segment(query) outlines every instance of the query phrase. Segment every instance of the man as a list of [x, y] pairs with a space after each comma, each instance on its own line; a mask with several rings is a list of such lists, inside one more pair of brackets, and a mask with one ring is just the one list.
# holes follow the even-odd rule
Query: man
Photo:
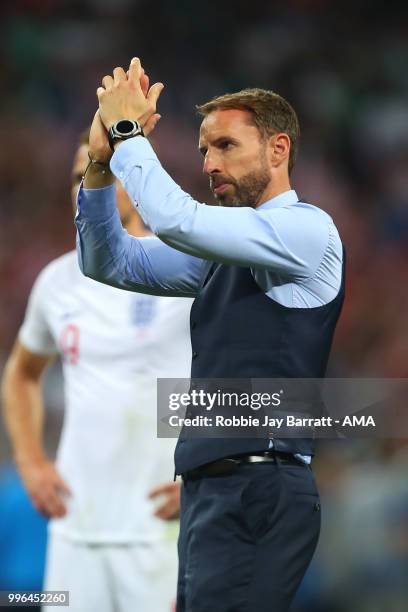
[[[196, 297], [191, 311], [192, 377], [220, 379], [281, 378], [318, 378], [324, 376], [331, 342], [344, 297], [343, 251], [336, 227], [327, 213], [299, 200], [288, 179], [296, 157], [299, 129], [296, 114], [286, 100], [272, 92], [256, 89], [221, 96], [197, 108], [203, 117], [199, 142], [211, 188], [219, 206], [209, 206], [194, 201], [164, 171], [140, 128], [157, 120], [156, 103], [164, 85], [156, 83], [145, 96], [140, 86], [142, 70], [138, 57], [133, 59], [128, 72], [116, 67], [112, 75], [105, 76], [98, 90], [99, 110], [94, 119], [90, 141], [91, 164], [78, 195], [78, 248], [82, 271], [98, 281], [141, 292]], [[286, 611], [315, 550], [320, 526], [320, 503], [309, 464], [313, 449], [310, 439], [266, 437], [179, 440], [175, 454], [176, 472], [183, 475], [179, 553], [178, 612]], [[156, 234], [156, 239], [135, 239], [124, 234], [114, 210], [113, 181], [119, 178], [142, 216]]]
[[[81, 275], [74, 250], [52, 262], [41, 272], [32, 291], [24, 323], [6, 367], [4, 381], [5, 415], [17, 464], [24, 484], [36, 508], [50, 518], [45, 589], [70, 591], [70, 611], [127, 612], [132, 609], [155, 612], [170, 612], [176, 593], [177, 560], [175, 539], [178, 525], [168, 520], [177, 516], [179, 507], [179, 485], [168, 480], [172, 477], [174, 442], [156, 438], [155, 399], [156, 376], [187, 376], [191, 358], [188, 331], [189, 300], [140, 296], [97, 283]], [[42, 441], [42, 422], [41, 375], [56, 354], [62, 357], [66, 404], [66, 413], [55, 466], [46, 456]], [[150, 235], [122, 187], [117, 188], [117, 205], [121, 220], [129, 232], [141, 237]], [[74, 161], [72, 179], [72, 196], [74, 204], [79, 184], [88, 163], [88, 137], [87, 133], [82, 139]]]

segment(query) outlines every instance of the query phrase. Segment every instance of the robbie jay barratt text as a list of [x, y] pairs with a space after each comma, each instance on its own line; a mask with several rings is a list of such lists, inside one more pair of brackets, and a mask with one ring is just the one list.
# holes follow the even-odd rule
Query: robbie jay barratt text
[[335, 425], [350, 426], [375, 427], [375, 422], [373, 416], [346, 416], [341, 419], [333, 419], [332, 417], [310, 418], [299, 418], [289, 415], [284, 418], [271, 418], [266, 415], [262, 422], [259, 418], [250, 416], [239, 416], [225, 417], [219, 414], [213, 418], [211, 417], [199, 415], [189, 418], [180, 417], [176, 415], [169, 416], [169, 425], [172, 427], [209, 427], [271, 427], [279, 429], [283, 426], [284, 422], [287, 427], [334, 427]]

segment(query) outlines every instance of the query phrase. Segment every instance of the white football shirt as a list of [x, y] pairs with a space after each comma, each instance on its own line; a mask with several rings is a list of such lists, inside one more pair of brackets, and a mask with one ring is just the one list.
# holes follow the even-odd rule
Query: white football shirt
[[191, 356], [189, 317], [192, 299], [153, 296], [120, 290], [85, 277], [79, 270], [76, 252], [70, 252], [47, 265], [37, 279], [31, 293], [24, 322], [19, 334], [20, 340], [30, 351], [41, 354], [59, 353], [62, 357], [66, 411], [57, 457], [58, 469], [72, 491], [66, 517], [52, 520], [51, 529], [72, 539], [90, 542], [133, 542], [164, 538], [168, 534], [169, 524], [153, 516], [154, 503], [147, 499], [147, 493], [154, 485], [173, 480], [173, 456], [175, 440], [156, 438], [156, 377], [188, 378], [190, 374]]

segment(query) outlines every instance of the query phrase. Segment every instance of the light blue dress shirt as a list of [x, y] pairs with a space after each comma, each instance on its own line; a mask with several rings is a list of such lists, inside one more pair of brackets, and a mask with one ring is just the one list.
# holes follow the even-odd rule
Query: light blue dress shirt
[[76, 218], [79, 260], [82, 271], [96, 280], [122, 288], [159, 295], [195, 296], [199, 286], [204, 260], [208, 260], [250, 267], [256, 281], [268, 296], [285, 306], [311, 308], [326, 304], [336, 296], [340, 288], [342, 265], [342, 247], [338, 232], [330, 216], [317, 207], [299, 201], [296, 192], [292, 190], [281, 194], [255, 209], [248, 207], [233, 208], [207, 205], [196, 201], [179, 187], [164, 170], [146, 138], [136, 137], [123, 143], [112, 157], [111, 166], [113, 172], [123, 184], [138, 211], [157, 237], [134, 238], [128, 235], [121, 225], [115, 202], [115, 187], [88, 190], [81, 188], [78, 195], [78, 210]]
[[115, 186], [91, 190], [81, 187], [78, 196], [78, 209], [76, 218], [79, 264], [84, 274], [96, 280], [124, 289], [158, 295], [193, 296], [197, 294], [206, 260], [249, 267], [255, 280], [268, 297], [289, 308], [312, 308], [325, 305], [336, 297], [341, 285], [343, 251], [340, 237], [331, 217], [319, 208], [299, 200], [295, 190], [282, 193], [256, 208], [211, 206], [198, 202], [182, 190], [164, 170], [147, 139], [137, 136], [121, 144], [113, 155], [110, 166], [114, 174], [122, 183], [144, 221], [156, 236], [139, 238], [129, 236], [122, 227], [115, 202]]

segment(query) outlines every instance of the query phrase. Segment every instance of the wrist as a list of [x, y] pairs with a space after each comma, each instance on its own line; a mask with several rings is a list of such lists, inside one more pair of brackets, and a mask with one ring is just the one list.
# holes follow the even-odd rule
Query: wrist
[[42, 449], [38, 449], [27, 454], [27, 450], [20, 453], [15, 453], [14, 460], [18, 470], [23, 470], [28, 467], [33, 467], [43, 465], [49, 461]]
[[116, 150], [116, 144], [137, 136], [144, 136], [143, 128], [141, 124], [131, 119], [122, 119], [115, 122], [108, 130], [108, 134], [109, 144], [112, 151]]
[[83, 188], [100, 188], [108, 186], [115, 182], [115, 177], [110, 169], [109, 162], [104, 162], [93, 159], [91, 153], [88, 153], [89, 159], [90, 160], [84, 174], [83, 181]]
[[90, 148], [88, 151], [88, 166], [90, 162], [100, 166], [109, 167], [110, 162], [112, 155], [112, 153], [109, 148], [108, 151], [100, 152], [93, 152]]

